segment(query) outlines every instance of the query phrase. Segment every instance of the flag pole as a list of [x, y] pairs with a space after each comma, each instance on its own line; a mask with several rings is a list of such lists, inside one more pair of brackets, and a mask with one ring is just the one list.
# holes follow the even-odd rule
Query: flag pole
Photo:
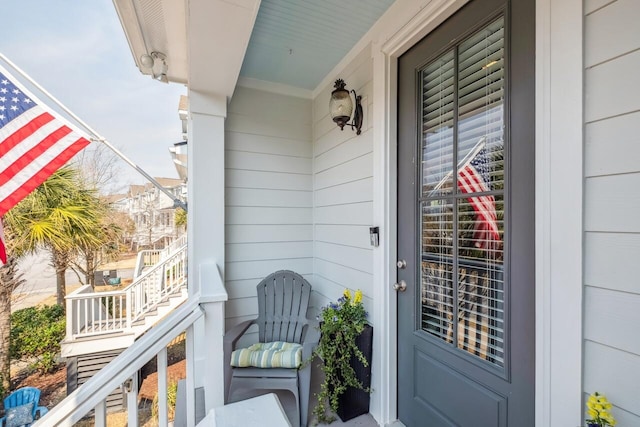
[[140, 167], [127, 157], [118, 149], [109, 142], [56, 98], [19, 67], [0, 52], [0, 58], [51, 100], [60, 108], [92, 134], [91, 141], [95, 141], [104, 144], [118, 156], [133, 168], [157, 188], [170, 198], [173, 202], [175, 207], [179, 207], [187, 211], [187, 204], [164, 187]]

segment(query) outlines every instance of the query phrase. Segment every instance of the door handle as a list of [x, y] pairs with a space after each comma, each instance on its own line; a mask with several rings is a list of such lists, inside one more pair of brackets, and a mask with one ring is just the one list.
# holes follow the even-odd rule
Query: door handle
[[406, 290], [407, 286], [406, 282], [404, 280], [400, 280], [399, 282], [394, 284], [393, 287], [394, 290], [398, 292], [403, 292]]

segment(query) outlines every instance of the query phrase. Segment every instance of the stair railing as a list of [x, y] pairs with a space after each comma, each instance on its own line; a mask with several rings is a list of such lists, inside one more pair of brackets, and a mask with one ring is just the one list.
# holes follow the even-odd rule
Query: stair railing
[[121, 290], [105, 292], [93, 292], [90, 286], [83, 286], [66, 297], [67, 313], [67, 340], [109, 333], [118, 333], [132, 330], [135, 322], [154, 309], [170, 295], [178, 291], [187, 281], [187, 245], [184, 243], [169, 256], [143, 273], [128, 286]]
[[[39, 427], [48, 426], [71, 427], [94, 409], [95, 427], [106, 427], [106, 398], [115, 389], [122, 387], [127, 391], [127, 407], [137, 409], [128, 411], [128, 426], [138, 426], [138, 370], [157, 355], [158, 373], [159, 426], [167, 426], [167, 345], [186, 330], [188, 337], [193, 335], [193, 323], [204, 315], [197, 296], [179, 307], [96, 374], [67, 397], [33, 425]], [[189, 380], [189, 373], [194, 369], [187, 367], [187, 384], [193, 384], [193, 379]], [[187, 346], [192, 348], [194, 341], [188, 339]], [[194, 415], [190, 414], [190, 419], [194, 420]], [[188, 348], [187, 355], [193, 352]], [[188, 365], [193, 360], [187, 360]]]
[[145, 268], [150, 267], [157, 264], [176, 251], [177, 249], [186, 244], [186, 234], [176, 239], [169, 245], [163, 249], [155, 250], [143, 250], [138, 252], [136, 261], [136, 265], [134, 269], [134, 278], [140, 276]]
[[176, 291], [186, 282], [187, 262], [187, 247], [185, 244], [181, 249], [165, 259], [162, 263], [157, 264], [145, 272], [128, 287], [125, 289], [127, 302], [127, 310], [132, 315], [127, 317], [132, 322], [136, 321], [154, 308], [169, 295]]
[[[215, 263], [201, 265], [198, 269], [199, 286], [207, 293], [203, 296], [194, 295], [164, 318], [92, 377], [49, 411], [45, 416], [34, 423], [33, 427], [70, 427], [87, 416], [93, 410], [93, 416], [96, 427], [107, 426], [106, 399], [113, 390], [123, 387], [127, 394], [127, 426], [139, 427], [138, 410], [138, 371], [153, 358], [157, 360], [158, 386], [158, 427], [168, 427], [167, 391], [168, 385], [167, 367], [168, 363], [167, 346], [182, 333], [186, 331], [186, 375], [185, 388], [186, 427], [196, 427], [196, 387], [201, 385], [204, 389], [204, 413], [224, 404], [224, 386], [223, 339], [225, 327], [224, 305], [228, 298], [219, 269]], [[201, 318], [198, 329], [193, 324]], [[200, 348], [196, 353], [196, 339]]]

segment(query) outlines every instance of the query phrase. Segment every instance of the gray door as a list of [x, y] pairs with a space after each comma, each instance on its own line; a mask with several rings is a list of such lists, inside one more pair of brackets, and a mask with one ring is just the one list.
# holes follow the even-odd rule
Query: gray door
[[398, 281], [405, 281], [407, 290], [398, 293], [398, 323], [399, 419], [407, 426], [525, 427], [534, 425], [534, 332], [534, 29], [535, 3], [531, 0], [473, 0], [399, 59], [398, 154], [398, 259], [406, 261], [406, 267], [398, 269]]

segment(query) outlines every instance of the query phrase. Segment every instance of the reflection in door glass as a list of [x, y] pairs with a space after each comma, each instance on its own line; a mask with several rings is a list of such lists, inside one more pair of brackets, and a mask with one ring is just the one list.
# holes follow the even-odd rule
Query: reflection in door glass
[[425, 331], [460, 349], [499, 366], [504, 366], [504, 221], [504, 25], [501, 17], [427, 65], [421, 70], [422, 92], [422, 161], [421, 222], [421, 327]]
[[422, 329], [446, 341], [451, 341], [454, 325], [453, 319], [454, 307], [453, 291], [454, 287], [451, 275], [453, 268], [453, 200], [433, 200], [422, 204], [422, 207], [422, 276], [421, 299], [422, 303]]

